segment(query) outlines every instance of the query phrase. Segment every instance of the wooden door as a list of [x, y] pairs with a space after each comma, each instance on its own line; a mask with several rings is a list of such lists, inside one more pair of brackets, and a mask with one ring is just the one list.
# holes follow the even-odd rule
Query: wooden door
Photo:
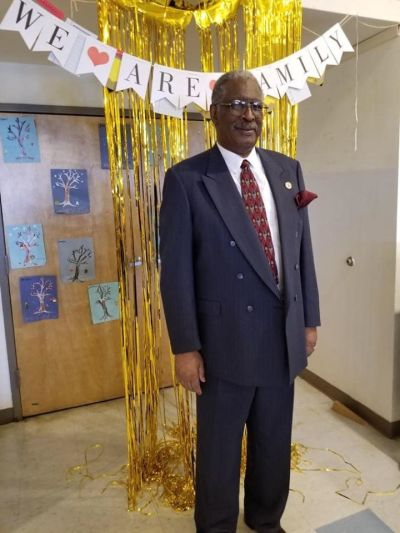
[[[101, 169], [98, 126], [104, 119], [95, 117], [75, 116], [34, 115], [40, 148], [40, 163], [5, 163], [1, 155], [0, 181], [4, 226], [42, 224], [46, 258], [45, 265], [26, 268], [10, 269], [9, 274], [18, 368], [20, 373], [20, 389], [23, 415], [26, 416], [123, 396], [123, 388], [119, 320], [93, 325], [88, 296], [88, 286], [117, 280], [113, 209], [108, 170]], [[54, 214], [50, 174], [51, 169], [87, 169], [90, 204], [90, 213], [77, 215]], [[19, 284], [21, 277], [55, 275], [57, 280], [59, 318], [52, 320], [45, 320], [29, 323], [23, 321]], [[61, 282], [58, 249], [58, 240], [92, 237], [95, 257], [95, 277], [91, 281], [68, 283]], [[169, 367], [168, 350], [164, 348], [160, 367]], [[170, 384], [170, 373], [163, 371], [162, 385]], [[0, 118], [11, 118], [15, 115], [1, 114]]]

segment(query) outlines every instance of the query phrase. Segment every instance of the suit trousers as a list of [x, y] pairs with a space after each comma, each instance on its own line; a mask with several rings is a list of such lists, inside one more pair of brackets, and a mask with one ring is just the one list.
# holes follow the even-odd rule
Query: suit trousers
[[292, 421], [294, 390], [293, 384], [259, 387], [237, 385], [208, 375], [206, 383], [202, 385], [202, 395], [197, 397], [197, 443], [195, 520], [197, 533], [232, 533], [236, 531], [239, 508], [239, 492], [242, 437], [245, 425], [247, 426], [247, 462], [245, 478], [244, 516], [246, 523], [258, 531], [262, 532], [278, 526], [286, 504], [289, 490]]

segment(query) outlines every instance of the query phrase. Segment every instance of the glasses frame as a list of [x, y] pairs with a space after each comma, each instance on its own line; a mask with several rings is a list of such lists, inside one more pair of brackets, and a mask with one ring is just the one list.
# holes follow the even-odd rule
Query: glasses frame
[[[212, 104], [216, 106], [223, 106], [229, 108], [229, 111], [234, 114], [240, 115], [245, 113], [247, 109], [251, 109], [253, 114], [260, 115], [264, 112], [268, 112], [268, 106], [264, 105], [261, 101], [249, 101], [238, 99], [234, 99], [230, 102], [223, 102]], [[234, 109], [233, 105], [237, 105], [241, 107], [240, 109]], [[260, 107], [258, 108], [254, 108], [254, 104]]]

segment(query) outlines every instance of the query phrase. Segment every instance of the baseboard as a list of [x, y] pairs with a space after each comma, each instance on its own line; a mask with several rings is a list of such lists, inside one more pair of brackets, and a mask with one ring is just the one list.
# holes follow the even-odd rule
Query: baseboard
[[6, 409], [1, 409], [0, 412], [0, 425], [8, 423], [15, 421], [14, 409], [13, 408], [10, 408]]
[[373, 427], [389, 438], [393, 438], [400, 435], [400, 419], [391, 423], [361, 403], [355, 400], [350, 396], [315, 374], [306, 368], [301, 374], [300, 377], [332, 399], [340, 402], [350, 409]]

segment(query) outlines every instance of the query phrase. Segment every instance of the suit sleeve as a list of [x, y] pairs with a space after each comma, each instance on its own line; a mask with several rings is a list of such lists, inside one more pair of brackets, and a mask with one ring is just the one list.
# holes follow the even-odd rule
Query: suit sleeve
[[161, 274], [160, 281], [162, 297], [172, 351], [176, 354], [199, 350], [201, 346], [199, 338], [195, 300], [195, 293], [193, 269], [193, 250], [192, 217], [187, 193], [177, 172], [173, 169], [169, 169], [165, 177], [160, 215], [160, 242]]
[[[304, 313], [305, 327], [315, 327], [320, 325], [319, 297], [314, 262], [309, 222], [307, 207], [301, 209], [301, 214], [303, 218], [303, 229], [300, 253], [300, 266]], [[304, 181], [300, 164], [297, 161], [297, 174], [299, 190], [305, 190]]]

